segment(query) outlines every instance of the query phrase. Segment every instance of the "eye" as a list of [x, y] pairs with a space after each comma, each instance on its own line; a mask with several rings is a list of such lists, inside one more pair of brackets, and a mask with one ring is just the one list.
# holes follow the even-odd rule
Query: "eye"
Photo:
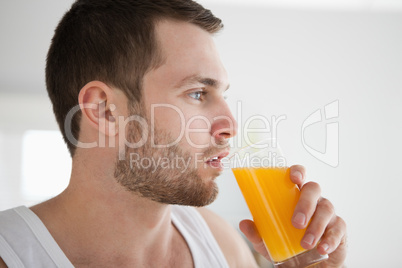
[[202, 91], [194, 91], [196, 92], [192, 92], [188, 94], [188, 96], [196, 100], [201, 101], [203, 100], [203, 96], [205, 96], [206, 92]]

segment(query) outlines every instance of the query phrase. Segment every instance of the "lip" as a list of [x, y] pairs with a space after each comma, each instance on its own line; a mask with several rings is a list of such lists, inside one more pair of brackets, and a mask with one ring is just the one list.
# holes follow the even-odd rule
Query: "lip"
[[225, 151], [223, 152], [222, 152], [218, 154], [212, 156], [206, 161], [204, 162], [212, 162], [217, 160], [213, 160], [213, 159], [217, 159], [218, 162], [219, 161], [223, 158], [229, 155], [229, 151]]
[[221, 161], [221, 160], [229, 155], [229, 151], [224, 151], [220, 153], [212, 156], [213, 157], [208, 158], [208, 160], [204, 162], [209, 166], [220, 171], [224, 170], [223, 169], [223, 165]]

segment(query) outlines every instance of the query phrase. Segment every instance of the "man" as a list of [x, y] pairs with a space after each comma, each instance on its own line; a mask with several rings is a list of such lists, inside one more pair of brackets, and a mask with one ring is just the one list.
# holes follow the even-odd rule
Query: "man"
[[[228, 154], [228, 139], [235, 135], [237, 126], [224, 98], [229, 82], [211, 36], [222, 28], [221, 21], [199, 5], [189, 0], [78, 0], [66, 14], [56, 29], [48, 55], [46, 71], [47, 87], [61, 131], [71, 153], [73, 165], [70, 182], [66, 190], [56, 197], [29, 209], [22, 207], [0, 213], [0, 266], [65, 267], [256, 267], [256, 263], [244, 241], [229, 225], [216, 215], [203, 207], [215, 199], [217, 192], [214, 180], [222, 170], [220, 159]], [[323, 254], [329, 253], [329, 259], [321, 267], [341, 267], [346, 255], [345, 240], [346, 227], [342, 219], [336, 216], [330, 201], [320, 197], [319, 185], [312, 183], [304, 184], [305, 172], [302, 166], [292, 166], [290, 179], [301, 188], [301, 197], [294, 213], [293, 226], [303, 229], [312, 218], [302, 244], [308, 250], [318, 245], [317, 250]], [[240, 228], [258, 252], [269, 258], [261, 239], [252, 221], [247, 220], [240, 222]]]

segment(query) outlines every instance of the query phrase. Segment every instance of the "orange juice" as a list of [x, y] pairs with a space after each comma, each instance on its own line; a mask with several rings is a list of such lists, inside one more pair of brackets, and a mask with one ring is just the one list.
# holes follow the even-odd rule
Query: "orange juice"
[[305, 232], [305, 229], [297, 229], [293, 226], [291, 221], [293, 213], [300, 195], [300, 191], [291, 181], [289, 175], [289, 168], [233, 168], [232, 170], [252, 215], [257, 228], [267, 248], [273, 262], [281, 262], [307, 250], [301, 247], [300, 243]]

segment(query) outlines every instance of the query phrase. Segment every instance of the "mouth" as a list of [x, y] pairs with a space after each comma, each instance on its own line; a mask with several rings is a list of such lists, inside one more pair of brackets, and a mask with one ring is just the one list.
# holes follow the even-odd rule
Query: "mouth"
[[208, 160], [204, 162], [209, 166], [220, 171], [224, 170], [223, 169], [223, 165], [221, 161], [221, 159], [222, 159], [229, 155], [229, 151], [225, 151], [208, 158]]

